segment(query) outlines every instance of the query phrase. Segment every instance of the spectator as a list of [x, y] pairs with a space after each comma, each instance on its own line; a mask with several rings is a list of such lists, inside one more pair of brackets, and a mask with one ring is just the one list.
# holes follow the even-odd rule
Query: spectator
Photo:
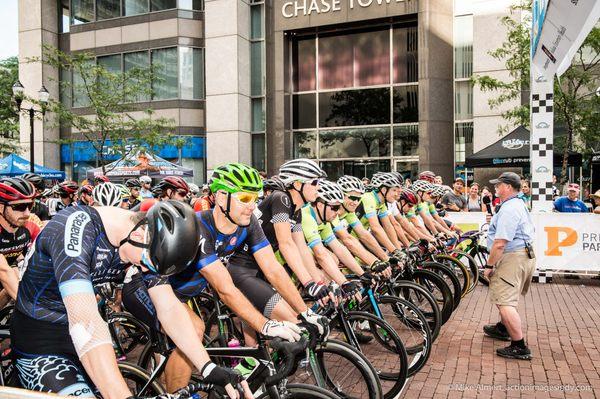
[[363, 177], [362, 181], [365, 186], [368, 186], [370, 183], [370, 179], [366, 177]]
[[569, 183], [567, 187], [567, 195], [559, 198], [554, 202], [554, 207], [557, 212], [566, 213], [585, 213], [589, 212], [588, 208], [583, 201], [579, 200], [580, 187], [577, 183]]
[[493, 215], [494, 206], [493, 206], [492, 202], [494, 198], [494, 197], [490, 190], [487, 186], [484, 186], [482, 190], [481, 191], [481, 200], [483, 211], [484, 211], [489, 215]]
[[151, 191], [151, 187], [152, 179], [148, 176], [140, 176], [139, 180], [141, 184], [141, 190], [139, 190], [139, 194], [142, 198], [143, 199], [149, 198], [153, 198], [152, 192]]
[[531, 209], [532, 204], [531, 200], [532, 200], [530, 187], [529, 182], [528, 180], [522, 180], [521, 189], [521, 190], [518, 195], [518, 197], [524, 201], [529, 211]]
[[471, 186], [469, 190], [469, 195], [467, 199], [467, 208], [469, 212], [482, 212], [482, 206], [481, 199], [479, 195], [479, 184], [475, 182]]
[[553, 199], [560, 197], [560, 192], [559, 188], [557, 184], [557, 179], [556, 175], [553, 175], [552, 182], [552, 191]]
[[408, 188], [409, 187], [412, 185], [412, 182], [410, 178], [406, 178], [404, 184], [404, 186]]
[[445, 194], [442, 198], [441, 202], [445, 207], [449, 211], [467, 211], [467, 200], [463, 193], [464, 191], [465, 184], [463, 179], [459, 177], [455, 179], [453, 186], [453, 192], [449, 192]]
[[590, 197], [592, 204], [592, 212], [596, 214], [600, 214], [600, 189], [595, 192], [595, 193], [590, 195]]
[[439, 175], [435, 177], [434, 182], [435, 184], [439, 185], [443, 185], [443, 180], [442, 176], [439, 176]]

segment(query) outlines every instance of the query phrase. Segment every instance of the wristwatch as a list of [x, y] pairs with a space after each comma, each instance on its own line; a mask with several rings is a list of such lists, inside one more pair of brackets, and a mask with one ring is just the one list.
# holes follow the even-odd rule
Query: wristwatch
[[494, 269], [494, 266], [492, 265], [487, 264], [483, 267], [486, 269]]

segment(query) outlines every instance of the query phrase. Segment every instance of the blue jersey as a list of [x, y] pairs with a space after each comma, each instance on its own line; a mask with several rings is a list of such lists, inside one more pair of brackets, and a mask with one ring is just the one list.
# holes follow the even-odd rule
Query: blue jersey
[[118, 249], [109, 242], [99, 214], [95, 209], [87, 206], [70, 206], [55, 215], [38, 236], [27, 258], [27, 267], [19, 287], [16, 305], [17, 310], [33, 319], [52, 323], [67, 324], [67, 313], [62, 299], [62, 295], [68, 295], [74, 282], [84, 280], [91, 281], [94, 287], [102, 283], [119, 281], [123, 279], [125, 266], [118, 255]]
[[563, 213], [587, 213], [591, 211], [587, 207], [584, 202], [578, 199], [572, 200], [567, 197], [561, 197], [554, 201], [554, 206], [557, 211]]
[[224, 234], [218, 231], [215, 225], [212, 210], [196, 212], [200, 227], [200, 242], [195, 262], [182, 272], [169, 277], [169, 282], [176, 293], [179, 297], [192, 297], [198, 295], [208, 284], [199, 272], [205, 267], [217, 261], [221, 261], [226, 266], [233, 254], [243, 252], [251, 254], [266, 246], [270, 245], [256, 217], [252, 216], [248, 227], [239, 227], [231, 234]]

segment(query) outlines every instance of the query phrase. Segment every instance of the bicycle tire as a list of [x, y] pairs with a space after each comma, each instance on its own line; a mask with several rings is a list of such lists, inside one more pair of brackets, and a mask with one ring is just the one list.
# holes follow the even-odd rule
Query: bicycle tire
[[[354, 331], [359, 331], [362, 335], [371, 336], [371, 341], [363, 344], [359, 344], [358, 350], [368, 359], [377, 372], [381, 382], [384, 398], [389, 399], [394, 398], [402, 389], [406, 382], [408, 374], [408, 357], [402, 341], [391, 325], [390, 325], [380, 318], [368, 312], [356, 311], [351, 311], [347, 313], [346, 318]], [[397, 356], [398, 362], [394, 361], [390, 356]], [[380, 345], [375, 347], [374, 343], [379, 343]], [[365, 329], [365, 322], [369, 329]], [[382, 358], [381, 354], [385, 354], [385, 358]], [[394, 367], [390, 370], [390, 366]]]
[[[286, 393], [281, 393], [273, 399], [313, 399], [340, 399], [340, 397], [329, 391], [318, 387], [306, 384], [287, 384], [285, 387]], [[272, 398], [267, 391], [256, 398], [258, 399], [267, 399]]]
[[428, 290], [416, 283], [409, 281], [398, 280], [392, 288], [394, 292], [387, 294], [389, 295], [393, 294], [412, 303], [424, 314], [428, 321], [432, 336], [432, 340], [434, 343], [439, 334], [442, 324], [442, 316], [440, 308], [435, 298]]
[[165, 389], [158, 381], [154, 380], [144, 392], [139, 392], [139, 389], [143, 387], [150, 379], [150, 375], [145, 370], [134, 364], [126, 362], [119, 362], [118, 365], [120, 372], [134, 396], [157, 396], [166, 393]]
[[469, 272], [471, 276], [471, 285], [468, 290], [467, 294], [472, 292], [476, 288], [478, 281], [478, 268], [472, 256], [468, 253], [463, 251], [454, 250], [448, 255], [460, 261], [464, 265], [465, 263], [463, 258], [466, 258]]
[[[346, 398], [350, 397], [364, 399], [383, 399], [383, 394], [380, 380], [376, 371], [366, 357], [350, 345], [338, 340], [330, 339], [316, 348], [314, 352], [320, 372], [325, 377], [324, 386], [319, 387], [329, 390], [341, 397]], [[305, 383], [308, 379], [311, 385], [319, 385], [314, 376], [314, 372], [311, 365], [305, 362], [301, 362], [295, 373], [288, 377], [288, 381], [300, 382]], [[333, 375], [333, 371], [338, 371], [340, 368], [347, 372], [350, 367], [354, 367], [354, 371], [350, 371], [347, 376], [353, 375], [351, 382], [352, 388], [356, 388], [362, 381], [366, 390], [359, 393], [354, 393], [350, 396], [351, 392], [347, 392], [348, 388], [343, 389], [340, 385], [340, 381]], [[327, 364], [326, 358], [328, 354], [336, 355], [342, 357], [346, 362], [348, 367], [335, 367], [336, 370], [330, 370]]]
[[461, 298], [464, 298], [468, 293], [471, 288], [471, 273], [470, 269], [466, 266], [459, 260], [449, 255], [445, 254], [438, 254], [433, 256], [433, 260], [444, 265], [448, 267], [452, 270], [459, 280], [461, 287]]
[[[408, 301], [394, 296], [385, 295], [377, 298], [379, 307], [382, 314], [382, 319], [391, 326], [400, 337], [405, 347], [409, 361], [408, 376], [410, 377], [420, 370], [426, 363], [431, 353], [432, 345], [431, 332], [427, 320], [417, 307]], [[371, 302], [364, 302], [363, 306], [372, 308]], [[391, 311], [387, 311], [388, 307], [385, 305], [391, 305]]]
[[487, 263], [489, 255], [489, 251], [485, 246], [479, 245], [475, 247], [469, 252], [475, 261], [478, 268], [478, 277], [479, 281], [486, 286], [489, 286], [489, 280], [483, 275], [484, 267]]
[[[121, 355], [127, 355], [133, 351], [138, 345], [144, 345], [150, 341], [150, 333], [148, 327], [142, 322], [136, 318], [131, 314], [127, 312], [117, 312], [109, 315], [107, 322], [113, 343], [120, 352]], [[124, 342], [123, 337], [127, 338], [127, 342]], [[127, 335], [122, 335], [123, 331]]]
[[420, 266], [425, 269], [433, 272], [439, 275], [444, 280], [451, 290], [453, 297], [453, 310], [456, 310], [458, 307], [462, 298], [462, 290], [459, 279], [449, 267], [440, 263], [428, 261], [429, 262], [423, 262]]
[[440, 310], [442, 317], [442, 324], [445, 324], [450, 318], [454, 310], [454, 303], [452, 292], [445, 281], [437, 274], [429, 270], [421, 269], [412, 270], [410, 277], [411, 281], [427, 289], [434, 297], [439, 305], [441, 305]]

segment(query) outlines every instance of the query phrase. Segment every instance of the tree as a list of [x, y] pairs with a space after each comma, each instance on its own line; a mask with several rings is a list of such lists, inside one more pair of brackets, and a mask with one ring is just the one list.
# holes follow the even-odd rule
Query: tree
[[17, 57], [11, 57], [0, 61], [0, 154], [4, 155], [12, 153], [17, 153], [21, 151], [19, 140], [19, 115], [17, 107], [12, 95], [12, 86], [18, 79], [18, 61]]
[[[58, 126], [70, 126], [72, 130], [72, 137], [60, 143], [73, 143], [77, 137], [82, 138], [93, 146], [104, 173], [108, 172], [106, 165], [109, 154], [123, 158], [144, 148], [171, 144], [180, 147], [184, 145], [185, 141], [168, 133], [174, 124], [172, 119], [162, 117], [156, 118], [152, 109], [141, 109], [135, 102], [151, 98], [153, 94], [152, 85], [160, 82], [153, 68], [143, 68], [137, 67], [124, 71], [112, 72], [102, 65], [96, 62], [94, 55], [87, 53], [68, 54], [50, 46], [44, 46], [42, 62], [64, 72], [73, 79], [60, 80], [59, 85], [63, 101], [51, 99], [46, 106], [46, 111], [52, 113], [56, 117], [53, 123]], [[72, 92], [72, 102], [80, 107], [86, 107], [85, 115], [70, 106]], [[31, 58], [28, 62], [39, 62], [41, 58]], [[107, 147], [110, 140], [110, 152]]]
[[[576, 54], [572, 65], [559, 79], [555, 79], [554, 90], [554, 111], [555, 125], [564, 125], [566, 133], [562, 150], [562, 160], [561, 182], [566, 181], [566, 174], [568, 154], [576, 148], [579, 152], [588, 153], [600, 143], [599, 117], [598, 112], [600, 101], [592, 94], [600, 84], [600, 29], [596, 27], [590, 33]], [[500, 114], [507, 123], [497, 128], [500, 134], [506, 133], [510, 125], [522, 125], [529, 128], [530, 122], [530, 106], [529, 101], [530, 79], [530, 43], [531, 21], [531, 0], [527, 0], [511, 6], [510, 15], [502, 17], [499, 22], [507, 29], [506, 39], [499, 48], [489, 52], [492, 57], [503, 62], [511, 78], [508, 82], [486, 75], [473, 76], [472, 81], [484, 91], [497, 91], [498, 96], [488, 101], [489, 106], [494, 109], [519, 99], [519, 104]], [[514, 18], [518, 11], [523, 18]], [[562, 144], [558, 139], [556, 144]]]

